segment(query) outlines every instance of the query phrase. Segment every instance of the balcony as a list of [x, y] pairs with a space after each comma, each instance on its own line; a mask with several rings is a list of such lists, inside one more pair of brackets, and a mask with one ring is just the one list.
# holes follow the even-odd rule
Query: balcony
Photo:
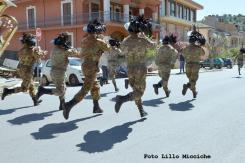
[[[122, 25], [126, 23], [130, 18], [135, 17], [131, 15], [125, 15], [124, 13], [118, 12], [91, 12], [89, 13], [82, 13], [74, 15], [70, 15], [61, 17], [51, 18], [46, 18], [45, 21], [36, 21], [36, 25], [36, 26], [32, 24], [35, 24], [35, 23], [31, 22], [27, 23], [27, 21], [21, 22], [19, 22], [19, 30], [31, 30], [36, 28], [34, 27], [43, 28], [53, 28], [57, 27], [68, 28], [79, 26], [81, 26], [95, 19], [97, 19], [103, 22], [108, 23], [108, 22], [112, 23], [116, 23]], [[154, 23], [159, 24], [159, 22], [157, 21], [153, 21]]]

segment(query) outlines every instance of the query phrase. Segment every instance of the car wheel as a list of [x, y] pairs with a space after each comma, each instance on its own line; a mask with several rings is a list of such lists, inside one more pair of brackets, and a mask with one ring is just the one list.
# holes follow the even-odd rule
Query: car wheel
[[49, 84], [49, 82], [46, 76], [44, 74], [41, 79], [41, 85], [44, 86], [48, 86]]
[[71, 86], [75, 86], [79, 84], [78, 77], [77, 79], [76, 75], [72, 74], [73, 75], [70, 75], [69, 79], [69, 83]]

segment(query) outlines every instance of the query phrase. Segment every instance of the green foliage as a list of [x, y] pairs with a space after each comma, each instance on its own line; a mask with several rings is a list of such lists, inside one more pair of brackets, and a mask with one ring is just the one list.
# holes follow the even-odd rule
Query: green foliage
[[217, 55], [218, 58], [229, 58], [233, 59], [238, 55], [239, 51], [239, 49], [237, 48], [231, 48], [229, 49], [225, 50], [227, 49], [222, 49], [222, 52]]

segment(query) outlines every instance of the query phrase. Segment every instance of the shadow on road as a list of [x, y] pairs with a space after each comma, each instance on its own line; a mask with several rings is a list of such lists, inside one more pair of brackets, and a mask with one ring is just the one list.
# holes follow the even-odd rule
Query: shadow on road
[[241, 79], [243, 77], [240, 76], [236, 76], [238, 77], [231, 77], [237, 79]]
[[59, 123], [49, 124], [44, 126], [40, 128], [38, 132], [32, 133], [31, 134], [36, 140], [43, 139], [51, 139], [56, 137], [57, 136], [53, 136], [56, 134], [70, 132], [78, 128], [78, 125], [77, 127], [76, 123], [90, 119], [97, 117], [102, 115], [103, 114], [99, 114], [97, 115], [96, 115], [88, 117], [75, 120], [68, 122], [63, 123]]
[[84, 139], [85, 143], [78, 144], [77, 147], [81, 148], [80, 149], [80, 151], [82, 151], [90, 153], [102, 152], [110, 150], [115, 145], [113, 144], [119, 143], [128, 139], [128, 135], [132, 132], [132, 128], [129, 127], [139, 122], [142, 122], [146, 120], [146, 118], [144, 118], [139, 120], [125, 123], [125, 124], [118, 126], [116, 126], [101, 133], [100, 131], [96, 130], [87, 132], [87, 133], [84, 137]]
[[53, 113], [57, 112], [60, 110], [56, 110], [54, 111], [47, 112], [41, 113], [37, 113], [26, 115], [21, 116], [13, 119], [12, 120], [8, 120], [8, 122], [14, 125], [20, 125], [36, 121], [44, 120], [45, 118], [53, 115]]
[[159, 105], [164, 104], [164, 102], [162, 100], [166, 98], [166, 97], [162, 98], [154, 99], [151, 100], [143, 101], [143, 105], [146, 106], [159, 107]]
[[[113, 93], [117, 93], [115, 92], [107, 92], [109, 93], [104, 93], [100, 94], [100, 97], [108, 97], [106, 96]], [[84, 98], [85, 99], [92, 99], [92, 97], [93, 96], [89, 95]]]
[[190, 102], [195, 101], [195, 99], [191, 99], [193, 100], [187, 100], [189, 101], [182, 102], [175, 104], [169, 104], [170, 109], [173, 111], [188, 111], [193, 109], [190, 109], [194, 107], [194, 105]]
[[24, 107], [15, 108], [11, 109], [8, 109], [4, 110], [6, 109], [0, 110], [0, 115], [5, 115], [13, 113], [18, 110], [32, 107], [34, 106], [26, 106]]

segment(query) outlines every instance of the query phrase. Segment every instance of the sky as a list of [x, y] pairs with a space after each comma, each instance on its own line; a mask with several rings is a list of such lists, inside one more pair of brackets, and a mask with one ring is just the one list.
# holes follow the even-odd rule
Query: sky
[[221, 15], [226, 14], [230, 14], [234, 15], [241, 14], [245, 15], [245, 11], [244, 6], [245, 3], [244, 0], [193, 0], [196, 2], [204, 6], [204, 9], [202, 10], [198, 10], [197, 13], [197, 20], [202, 20], [205, 16], [210, 15], [217, 15], [215, 14]]

